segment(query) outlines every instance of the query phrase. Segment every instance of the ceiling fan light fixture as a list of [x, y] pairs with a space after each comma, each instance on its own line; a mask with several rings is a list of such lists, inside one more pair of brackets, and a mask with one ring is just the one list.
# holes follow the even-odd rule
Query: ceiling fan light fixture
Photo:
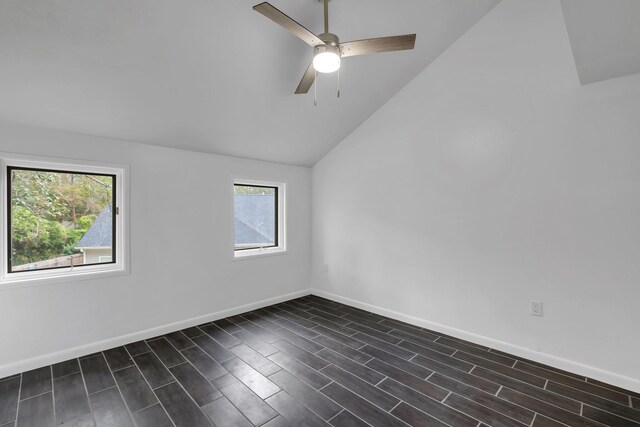
[[322, 73], [332, 73], [338, 70], [340, 67], [341, 60], [339, 47], [328, 44], [327, 45], [317, 46], [315, 49], [315, 53], [313, 61], [313, 66], [316, 71]]

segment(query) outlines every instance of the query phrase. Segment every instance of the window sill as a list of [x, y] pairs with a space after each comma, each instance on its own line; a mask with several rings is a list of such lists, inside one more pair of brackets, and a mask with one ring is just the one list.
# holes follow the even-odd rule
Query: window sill
[[239, 260], [250, 259], [258, 257], [272, 256], [281, 255], [286, 255], [287, 251], [283, 248], [269, 248], [267, 249], [254, 249], [250, 250], [234, 251], [234, 255], [233, 260], [235, 261]]
[[66, 283], [78, 281], [95, 280], [131, 274], [127, 268], [112, 268], [108, 269], [85, 271], [68, 271], [60, 272], [54, 275], [39, 275], [21, 276], [6, 276], [0, 280], [0, 291], [19, 288]]

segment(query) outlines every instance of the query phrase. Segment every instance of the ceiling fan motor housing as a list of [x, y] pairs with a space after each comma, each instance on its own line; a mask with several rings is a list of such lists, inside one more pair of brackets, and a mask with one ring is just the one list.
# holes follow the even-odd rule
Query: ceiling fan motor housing
[[330, 73], [336, 71], [340, 66], [341, 48], [340, 50], [339, 39], [335, 34], [329, 33], [323, 33], [318, 36], [324, 43], [314, 47], [314, 56], [313, 65], [316, 71], [323, 73]]
[[336, 47], [339, 46], [339, 37], [336, 35], [332, 33], [323, 33], [318, 35], [318, 39], [319, 38], [327, 44], [331, 45]]

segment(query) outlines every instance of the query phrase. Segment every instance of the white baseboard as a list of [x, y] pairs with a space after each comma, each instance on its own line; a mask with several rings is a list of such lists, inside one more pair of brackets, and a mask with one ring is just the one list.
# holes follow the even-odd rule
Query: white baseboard
[[309, 288], [299, 291], [274, 297], [197, 317], [145, 330], [76, 347], [0, 366], [0, 378], [2, 378], [41, 367], [102, 351], [133, 342], [180, 330], [200, 324], [236, 315], [310, 294]]
[[365, 303], [335, 294], [317, 289], [311, 289], [312, 294], [401, 321], [429, 329], [508, 353], [560, 369], [640, 393], [640, 380], [632, 378], [566, 359], [497, 340], [481, 335], [458, 329], [370, 304]]

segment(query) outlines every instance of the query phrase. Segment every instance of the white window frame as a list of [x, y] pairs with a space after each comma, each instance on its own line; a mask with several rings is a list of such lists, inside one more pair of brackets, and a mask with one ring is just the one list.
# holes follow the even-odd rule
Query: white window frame
[[[129, 274], [128, 209], [128, 166], [111, 164], [98, 163], [89, 161], [41, 157], [0, 152], [0, 225], [2, 229], [0, 237], [0, 289], [16, 286], [25, 286], [94, 278], [125, 274]], [[115, 217], [116, 223], [116, 262], [102, 265], [74, 266], [45, 270], [24, 271], [9, 273], [8, 258], [8, 238], [10, 240], [8, 218], [8, 192], [7, 167], [20, 167], [37, 169], [58, 170], [62, 172], [76, 172], [115, 175], [116, 179], [115, 191], [116, 195], [115, 203], [117, 210]]]
[[[268, 181], [245, 179], [234, 179], [231, 188], [232, 224], [232, 236], [231, 245], [233, 253], [233, 260], [249, 259], [256, 257], [265, 256], [286, 254], [286, 183]], [[259, 186], [274, 187], [278, 189], [277, 211], [278, 245], [274, 247], [237, 250], [235, 248], [235, 208], [234, 185]]]

